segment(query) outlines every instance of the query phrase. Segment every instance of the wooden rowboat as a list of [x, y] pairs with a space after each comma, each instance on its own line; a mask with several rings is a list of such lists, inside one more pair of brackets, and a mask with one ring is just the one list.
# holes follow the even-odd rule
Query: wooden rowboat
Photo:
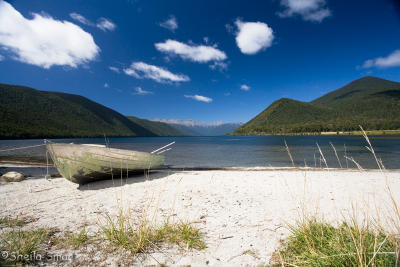
[[46, 147], [56, 167], [62, 176], [75, 183], [82, 184], [88, 183], [94, 181], [106, 179], [118, 179], [127, 177], [129, 174], [141, 172], [151, 169], [159, 168], [164, 165], [164, 156], [150, 153], [110, 148], [100, 145], [83, 145], [71, 144], [47, 143]]

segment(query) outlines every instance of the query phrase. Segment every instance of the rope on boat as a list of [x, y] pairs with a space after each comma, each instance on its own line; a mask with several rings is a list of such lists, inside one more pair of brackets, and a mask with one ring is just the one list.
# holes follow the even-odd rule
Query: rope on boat
[[167, 149], [166, 149], [156, 153], [157, 155], [158, 153], [158, 155], [163, 153], [172, 149], [173, 148], [169, 148]]
[[0, 152], [10, 151], [24, 149], [36, 147], [43, 146], [47, 145], [45, 144], [41, 144], [39, 145], [35, 145], [23, 147], [12, 148], [10, 149], [0, 150]]
[[[157, 152], [170, 146], [176, 143], [175, 142], [174, 140], [172, 143], [171, 141], [171, 143], [166, 145], [151, 152], [149, 153], [152, 154], [153, 154]], [[167, 151], [166, 149], [164, 152]], [[161, 151], [160, 153], [162, 153]]]
[[[46, 139], [43, 139], [44, 143], [43, 144], [28, 146], [23, 147], [19, 147], [8, 149], [0, 150], [0, 152], [11, 151], [25, 149], [37, 147], [44, 146], [46, 146], [47, 143], [53, 143]], [[48, 150], [46, 150], [46, 172], [45, 179], [48, 180], [52, 177], [49, 174], [49, 163], [48, 154]]]

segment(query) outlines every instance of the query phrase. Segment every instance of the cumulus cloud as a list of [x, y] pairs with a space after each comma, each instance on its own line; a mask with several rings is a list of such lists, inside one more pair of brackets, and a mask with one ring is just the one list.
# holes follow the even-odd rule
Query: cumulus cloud
[[167, 20], [159, 24], [162, 27], [167, 29], [171, 31], [175, 31], [178, 27], [178, 24], [176, 19], [175, 16], [171, 15]]
[[235, 23], [239, 31], [236, 34], [236, 42], [238, 46], [242, 53], [250, 55], [258, 53], [258, 52], [267, 48], [271, 46], [274, 38], [273, 30], [266, 23], [258, 22], [244, 22], [238, 19]]
[[105, 31], [111, 31], [115, 30], [116, 26], [111, 20], [101, 17], [103, 18], [99, 18], [97, 23], [96, 26], [97, 27], [102, 30]]
[[366, 60], [363, 66], [365, 68], [377, 67], [382, 68], [395, 67], [400, 66], [400, 50], [396, 50], [389, 55], [385, 57], [379, 57], [375, 59]]
[[104, 88], [109, 88], [109, 84], [107, 83], [105, 83], [104, 86]]
[[0, 61], [4, 60], [4, 56], [0, 55]]
[[241, 85], [240, 89], [245, 91], [249, 91], [250, 90], [250, 86], [249, 86], [245, 84], [244, 84], [242, 85]]
[[195, 95], [184, 95], [185, 98], [189, 98], [193, 99], [197, 101], [209, 103], [213, 101], [213, 99], [205, 96], [197, 95], [197, 94]]
[[85, 25], [92, 26], [94, 26], [104, 31], [113, 31], [116, 27], [116, 25], [109, 19], [102, 17], [98, 19], [96, 24], [91, 21], [79, 13], [73, 12], [69, 14], [72, 19], [81, 23]]
[[203, 63], [211, 61], [221, 61], [227, 58], [226, 54], [222, 51], [212, 46], [198, 45], [190, 45], [174, 40], [169, 39], [162, 43], [156, 43], [155, 45], [156, 49], [162, 52], [166, 53], [170, 55], [177, 55], [186, 60], [190, 60], [190, 61]]
[[285, 9], [285, 10], [277, 14], [281, 17], [290, 17], [295, 15], [299, 15], [305, 20], [309, 21], [320, 22], [327, 17], [331, 16], [331, 12], [326, 6], [326, 0], [281, 0], [281, 4]]
[[109, 66], [109, 69], [114, 72], [119, 73], [120, 73], [120, 72], [119, 68], [113, 66]]
[[67, 21], [62, 21], [56, 20], [47, 15], [42, 15], [34, 13], [32, 19], [25, 19], [13, 6], [6, 2], [0, 0], [0, 46], [11, 52], [14, 59], [26, 63], [42, 67], [47, 69], [54, 65], [76, 67], [79, 65], [95, 59], [100, 50], [94, 41], [92, 35], [86, 32], [78, 26]]
[[140, 87], [136, 87], [134, 92], [131, 94], [136, 95], [146, 95], [153, 94], [153, 92], [145, 90], [144, 90]]
[[123, 70], [125, 74], [141, 79], [141, 78], [145, 78], [154, 80], [161, 83], [164, 82], [180, 82], [189, 81], [190, 79], [188, 76], [180, 74], [175, 74], [161, 67], [156, 66], [152, 65], [142, 62], [133, 62], [130, 67]]

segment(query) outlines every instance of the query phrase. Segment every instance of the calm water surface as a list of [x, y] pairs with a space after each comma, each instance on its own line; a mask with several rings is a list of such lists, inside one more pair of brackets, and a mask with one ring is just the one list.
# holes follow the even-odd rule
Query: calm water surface
[[[318, 142], [327, 161], [329, 167], [339, 167], [339, 163], [329, 142], [335, 146], [341, 163], [344, 167], [348, 164], [352, 169], [356, 167], [353, 163], [345, 159], [345, 148], [348, 157], [352, 157], [364, 168], [378, 168], [372, 154], [364, 147], [368, 144], [362, 137], [354, 136], [349, 137], [345, 136], [245, 136], [238, 137], [233, 136], [220, 136], [216, 137], [149, 137], [127, 138], [109, 138], [110, 147], [150, 152], [173, 141], [177, 142], [171, 150], [164, 153], [166, 157], [166, 163], [175, 167], [254, 167], [258, 166], [267, 167], [284, 167], [291, 166], [291, 162], [286, 151], [284, 144], [285, 139], [292, 153], [296, 166], [303, 166], [320, 167], [320, 155], [316, 143]], [[400, 169], [400, 136], [379, 136], [370, 138], [377, 155], [388, 169]], [[41, 144], [44, 140], [0, 140], [0, 150], [10, 148]], [[11, 155], [45, 157], [45, 151], [44, 147], [28, 149], [9, 152], [0, 152], [0, 157]], [[104, 144], [104, 138], [86, 138], [84, 139], [55, 139], [51, 141], [58, 143], [87, 143]]]

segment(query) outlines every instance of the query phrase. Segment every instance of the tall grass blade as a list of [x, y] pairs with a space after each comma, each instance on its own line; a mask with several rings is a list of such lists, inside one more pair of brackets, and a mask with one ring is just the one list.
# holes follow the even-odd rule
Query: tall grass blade
[[295, 167], [294, 161], [292, 155], [285, 139], [284, 138], [285, 147], [288, 154], [292, 163], [292, 166]]
[[318, 143], [316, 143], [316, 144], [318, 148], [323, 161], [324, 162], [326, 167], [329, 168], [327, 162], [321, 149]]
[[339, 164], [340, 168], [342, 168], [342, 165], [337, 153], [337, 152], [332, 142], [329, 142], [334, 151], [335, 154]]

